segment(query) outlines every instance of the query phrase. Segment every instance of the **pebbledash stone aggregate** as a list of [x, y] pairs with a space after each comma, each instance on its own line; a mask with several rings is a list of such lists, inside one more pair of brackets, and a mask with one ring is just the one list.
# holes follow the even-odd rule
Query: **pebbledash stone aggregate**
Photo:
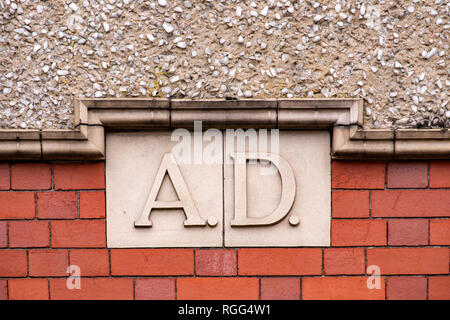
[[109, 98], [120, 97], [137, 98], [166, 97], [193, 99], [220, 98], [321, 98], [358, 97], [364, 99], [365, 124], [366, 128], [416, 127], [448, 127], [450, 123], [448, 60], [450, 2], [443, 0], [351, 0], [277, 0], [257, 1], [221, 0], [152, 1], [136, 0], [82, 0], [78, 1], [0, 0], [0, 128], [72, 128], [74, 98]]

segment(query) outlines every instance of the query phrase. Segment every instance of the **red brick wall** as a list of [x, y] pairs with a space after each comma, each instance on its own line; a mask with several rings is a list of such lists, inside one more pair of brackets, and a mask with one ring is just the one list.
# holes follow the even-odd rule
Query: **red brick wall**
[[[0, 163], [0, 299], [250, 299], [450, 299], [449, 253], [450, 237], [450, 161], [390, 162], [334, 162], [332, 168], [332, 212], [331, 247], [319, 248], [169, 249], [107, 249], [105, 227], [105, 183], [103, 163]], [[80, 265], [82, 277], [80, 290], [68, 290], [66, 286], [68, 265]], [[381, 272], [381, 289], [368, 289], [366, 284], [368, 277], [367, 266], [377, 265]]]

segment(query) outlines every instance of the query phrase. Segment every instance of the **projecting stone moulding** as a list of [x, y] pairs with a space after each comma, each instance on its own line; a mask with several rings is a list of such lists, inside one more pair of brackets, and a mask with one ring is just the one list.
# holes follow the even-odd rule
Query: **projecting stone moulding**
[[446, 129], [387, 129], [363, 130], [363, 104], [361, 99], [286, 99], [264, 100], [203, 100], [195, 101], [180, 99], [80, 99], [75, 101], [74, 130], [0, 130], [0, 160], [24, 160], [105, 160], [105, 132], [128, 129], [137, 130], [146, 130], [184, 128], [192, 128], [194, 120], [201, 120], [204, 128], [216, 128], [220, 129], [233, 128], [261, 128], [330, 130], [332, 135], [331, 152], [333, 159], [410, 159], [415, 158], [446, 159], [450, 158], [450, 131]]

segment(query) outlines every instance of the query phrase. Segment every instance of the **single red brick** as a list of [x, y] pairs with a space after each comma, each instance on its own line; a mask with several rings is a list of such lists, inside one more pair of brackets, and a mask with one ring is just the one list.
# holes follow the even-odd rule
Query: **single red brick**
[[392, 162], [388, 163], [387, 170], [387, 188], [426, 188], [428, 185], [428, 162], [412, 161], [400, 161], [398, 162]]
[[68, 289], [66, 283], [68, 279], [50, 279], [50, 292], [51, 300], [133, 300], [133, 279], [121, 278], [80, 278], [80, 289]]
[[49, 164], [41, 163], [20, 163], [18, 164], [13, 164], [11, 167], [11, 185], [12, 189], [51, 189], [51, 167]]
[[80, 192], [80, 218], [105, 218], [105, 195], [104, 191], [92, 191], [88, 192]]
[[0, 192], [0, 219], [31, 219], [35, 218], [35, 213], [34, 192]]
[[0, 190], [9, 190], [10, 188], [10, 173], [9, 164], [7, 163], [0, 163]]
[[0, 250], [0, 277], [25, 277], [27, 274], [27, 257], [26, 250]]
[[175, 279], [163, 278], [137, 278], [135, 284], [135, 300], [175, 300]]
[[9, 221], [9, 247], [47, 247], [50, 245], [49, 234], [49, 223], [46, 221]]
[[279, 277], [277, 278], [261, 278], [261, 300], [300, 300], [300, 278], [289, 278]]
[[334, 275], [357, 274], [365, 274], [365, 253], [363, 248], [329, 248], [324, 250], [324, 268], [325, 274]]
[[331, 240], [332, 246], [377, 246], [386, 245], [387, 241], [386, 232], [386, 221], [382, 220], [354, 219], [348, 220], [333, 220], [332, 225]]
[[4, 248], [8, 246], [8, 242], [7, 227], [7, 222], [5, 221], [0, 221], [0, 248]]
[[55, 164], [54, 167], [54, 182], [56, 190], [91, 189], [105, 189], [104, 164], [102, 161], [97, 163], [93, 163]]
[[302, 279], [302, 298], [305, 300], [385, 300], [384, 278], [380, 276], [380, 289], [375, 288], [370, 289], [368, 285], [369, 278], [365, 277], [321, 277], [309, 278], [307, 277]]
[[383, 191], [372, 191], [372, 217], [429, 217], [450, 216], [450, 190], [387, 190]]
[[238, 254], [238, 271], [240, 275], [313, 275], [322, 273], [322, 250], [317, 248], [249, 248], [247, 249], [239, 249]]
[[196, 275], [204, 275], [217, 276], [224, 275], [236, 275], [237, 271], [237, 266], [236, 262], [237, 256], [236, 250], [228, 249], [219, 249], [209, 250], [201, 249], [195, 251], [196, 259]]
[[8, 281], [9, 300], [49, 300], [49, 287], [47, 279], [12, 279]]
[[334, 161], [332, 168], [332, 188], [359, 189], [383, 189], [385, 184], [385, 171], [386, 163], [384, 162], [347, 161]]
[[104, 220], [77, 220], [73, 221], [51, 221], [52, 243], [52, 247], [67, 248], [83, 248], [106, 247], [106, 228]]
[[217, 277], [208, 277], [204, 278], [199, 277], [195, 278], [177, 278], [177, 299], [182, 300], [257, 300], [259, 297], [259, 280], [256, 278], [246, 278], [242, 277], [238, 278], [230, 277], [223, 278]]
[[369, 191], [356, 191], [352, 190], [346, 191], [340, 190], [336, 190], [332, 192], [332, 216], [335, 218], [362, 218], [369, 217]]
[[7, 292], [7, 280], [0, 279], [0, 301], [2, 300], [6, 300], [8, 299]]
[[450, 161], [431, 161], [430, 164], [430, 187], [433, 188], [449, 188], [450, 186]]
[[35, 249], [33, 250], [29, 250], [29, 270], [30, 276], [67, 276], [68, 260], [68, 254], [67, 250], [53, 249], [47, 249], [43, 250]]
[[78, 217], [78, 197], [76, 192], [37, 192], [37, 217], [40, 219], [73, 219]]
[[194, 272], [194, 254], [192, 249], [113, 249], [111, 252], [111, 274], [114, 275], [192, 275]]
[[428, 245], [428, 220], [424, 219], [394, 219], [388, 221], [388, 245]]
[[105, 276], [109, 275], [109, 254], [108, 250], [104, 249], [75, 249], [70, 251], [70, 264], [79, 266], [81, 271], [81, 276]]
[[424, 277], [388, 277], [387, 280], [387, 300], [427, 300], [427, 279]]
[[447, 274], [449, 270], [449, 250], [446, 248], [374, 248], [370, 249], [367, 249], [367, 266], [375, 265], [380, 268], [381, 274], [385, 275], [396, 274]]
[[450, 245], [450, 219], [431, 219], [430, 222], [430, 245]]
[[428, 298], [431, 300], [450, 300], [450, 276], [440, 276], [438, 277], [429, 277], [428, 292]]

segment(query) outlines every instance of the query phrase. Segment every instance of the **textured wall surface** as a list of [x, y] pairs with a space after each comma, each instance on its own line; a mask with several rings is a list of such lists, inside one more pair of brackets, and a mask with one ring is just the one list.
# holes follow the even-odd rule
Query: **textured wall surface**
[[[449, 253], [450, 249], [450, 161], [374, 162], [334, 162], [332, 166], [332, 219], [330, 247], [260, 248], [107, 249], [106, 245], [105, 214], [105, 180], [103, 163], [0, 163], [0, 299], [245, 299], [450, 299]], [[81, 273], [81, 290], [66, 288], [68, 265], [79, 265]], [[369, 266], [378, 266], [381, 275], [379, 288], [369, 289], [366, 282], [374, 270]]]
[[448, 63], [449, 25], [449, 2], [444, 0], [292, 0], [243, 1], [235, 0], [193, 0], [179, 1], [157, 0], [82, 0], [76, 1], [0, 0], [0, 128], [66, 128], [72, 126], [70, 121], [73, 110], [73, 97], [172, 97], [192, 99], [233, 97], [242, 98], [362, 97], [365, 101], [366, 127], [447, 127], [450, 122]]

